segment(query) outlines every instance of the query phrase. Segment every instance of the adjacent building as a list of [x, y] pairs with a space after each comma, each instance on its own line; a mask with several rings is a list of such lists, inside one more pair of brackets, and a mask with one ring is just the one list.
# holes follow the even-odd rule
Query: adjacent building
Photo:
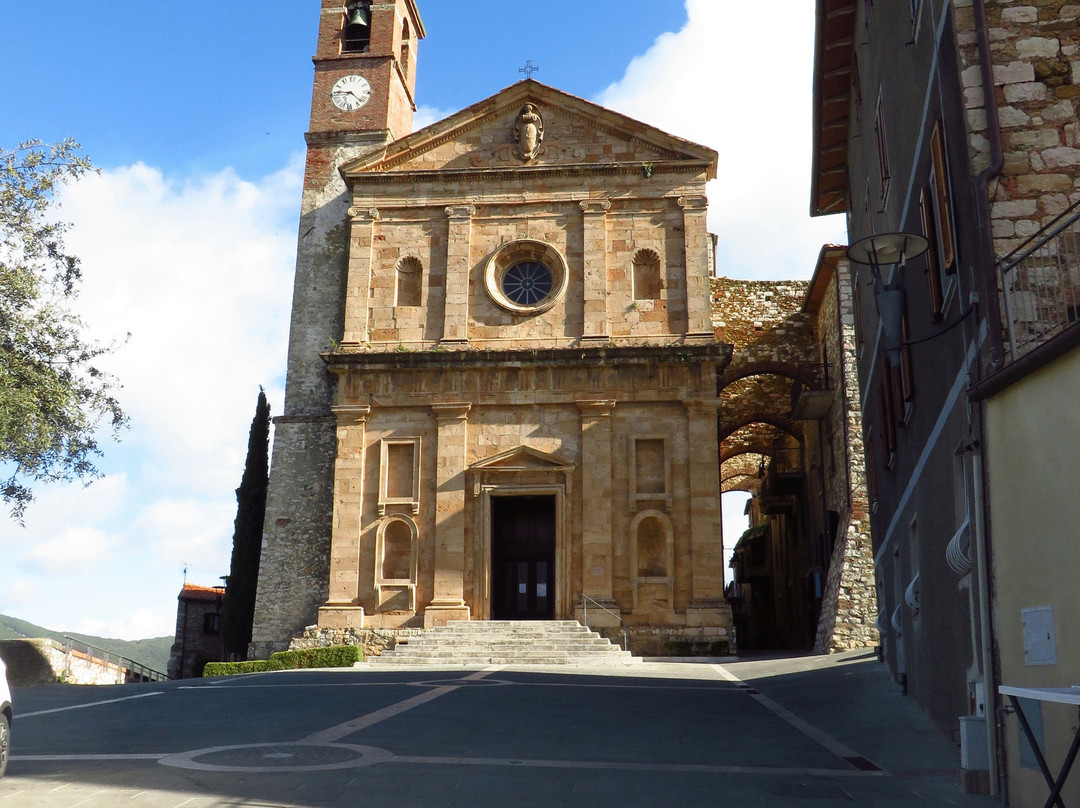
[[[1077, 112], [1080, 95], [1080, 6], [1059, 2], [914, 2], [904, 4], [819, 0], [815, 73], [815, 150], [811, 212], [847, 214], [853, 255], [866, 259], [867, 246], [905, 243], [899, 233], [919, 235], [913, 254], [880, 260], [878, 284], [869, 265], [855, 268], [857, 350], [883, 645], [889, 669], [940, 728], [961, 739], [968, 787], [993, 790], [1017, 805], [1042, 805], [1047, 794], [1041, 775], [1019, 738], [1017, 722], [998, 695], [998, 686], [1060, 687], [1074, 685], [1079, 660], [1070, 640], [1080, 609], [1072, 584], [1080, 567], [1075, 547], [1075, 476], [1069, 456], [1080, 435], [1072, 404], [1078, 384], [1076, 308], [1080, 271], [1077, 231], [1080, 171]], [[1052, 769], [1061, 764], [1076, 724], [1071, 708], [1033, 703]], [[899, 311], [899, 340], [890, 336], [888, 311]], [[903, 306], [891, 310], [887, 299], [900, 289]], [[1065, 801], [1080, 798], [1075, 782], [1065, 791]]]
[[167, 674], [169, 679], [181, 679], [201, 676], [206, 662], [224, 661], [226, 657], [220, 634], [220, 621], [224, 587], [203, 587], [185, 583], [178, 596], [177, 619], [173, 645], [170, 650]]
[[822, 250], [811, 281], [750, 281], [719, 278], [713, 280], [713, 311], [719, 334], [733, 345], [733, 358], [721, 381], [720, 454], [723, 492], [744, 491], [752, 495], [747, 505], [751, 528], [741, 537], [727, 537], [734, 546], [734, 580], [728, 589], [740, 650], [783, 649], [826, 653], [877, 645], [877, 612], [862, 445], [859, 394], [856, 376], [852, 288], [844, 248], [829, 246]]

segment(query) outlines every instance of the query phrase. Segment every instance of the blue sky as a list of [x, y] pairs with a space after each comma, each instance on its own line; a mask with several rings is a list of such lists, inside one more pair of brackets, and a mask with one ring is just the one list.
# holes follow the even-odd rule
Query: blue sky
[[[206, 2], [156, 5], [117, 0], [85, 7], [47, 9], [38, 2], [5, 0], [0, 71], [6, 78], [0, 142], [7, 149], [24, 140], [75, 137], [102, 172], [63, 192], [61, 216], [73, 224], [68, 243], [83, 259], [84, 279], [79, 308], [100, 341], [132, 336], [109, 360], [133, 425], [120, 444], [105, 443], [104, 478], [92, 485], [41, 488], [22, 528], [0, 520], [0, 611], [52, 628], [131, 638], [171, 634], [185, 565], [191, 581], [209, 586], [227, 572], [235, 497], [259, 384], [267, 389], [274, 414], [280, 415], [303, 153], [319, 2], [315, 0], [265, 0], [257, 4]], [[809, 219], [810, 107], [813, 26], [812, 3], [784, 0], [766, 6], [707, 0], [548, 0], [527, 4], [472, 0], [418, 0], [429, 36], [419, 44], [417, 123], [428, 123], [515, 83], [527, 58], [541, 68], [534, 78], [720, 151], [719, 179], [710, 185], [710, 229], [719, 236], [720, 274], [743, 278], [808, 278], [822, 242], [846, 239], [842, 219]], [[729, 545], [740, 531], [738, 518], [726, 531]]]

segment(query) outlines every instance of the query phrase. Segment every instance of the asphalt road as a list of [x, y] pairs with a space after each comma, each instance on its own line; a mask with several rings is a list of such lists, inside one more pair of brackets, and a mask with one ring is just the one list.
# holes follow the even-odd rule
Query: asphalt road
[[504, 668], [279, 672], [221, 679], [97, 688], [53, 686], [17, 690], [12, 761], [0, 787], [0, 808], [207, 808], [211, 806], [360, 806], [364, 808], [428, 806], [596, 806], [770, 806], [989, 806], [996, 801], [962, 794], [956, 784], [956, 750], [929, 727], [867, 654], [714, 664], [651, 663], [621, 671]]

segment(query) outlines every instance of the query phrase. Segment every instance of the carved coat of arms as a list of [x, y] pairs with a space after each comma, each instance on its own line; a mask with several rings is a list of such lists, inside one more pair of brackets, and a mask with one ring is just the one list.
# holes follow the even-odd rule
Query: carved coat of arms
[[527, 103], [520, 111], [515, 121], [513, 135], [517, 145], [518, 155], [522, 160], [527, 161], [535, 158], [540, 149], [544, 135], [544, 123], [537, 107], [531, 103]]

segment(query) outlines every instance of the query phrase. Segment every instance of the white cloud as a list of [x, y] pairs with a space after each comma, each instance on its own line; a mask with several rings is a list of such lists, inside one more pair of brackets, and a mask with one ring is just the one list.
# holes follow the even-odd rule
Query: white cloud
[[25, 579], [15, 579], [17, 580], [6, 581], [0, 589], [0, 613], [8, 614], [25, 604], [31, 601], [38, 595], [39, 589], [38, 585], [33, 581]]
[[120, 401], [132, 418], [133, 430], [126, 440], [153, 453], [157, 459], [143, 470], [162, 487], [182, 486], [212, 495], [236, 486], [259, 383], [278, 390], [284, 367], [302, 164], [298, 157], [283, 170], [257, 183], [242, 180], [230, 170], [177, 183], [163, 176], [160, 171], [140, 164], [91, 176], [65, 192], [63, 214], [74, 222], [68, 245], [82, 258], [84, 277], [79, 309], [103, 341], [131, 332], [130, 341], [102, 363], [123, 383]]
[[231, 543], [236, 507], [233, 491], [229, 490], [226, 496], [213, 499], [179, 499], [164, 497], [150, 503], [132, 520], [131, 529], [142, 544], [152, 547], [158, 558], [174, 567], [189, 564], [206, 570], [221, 569], [220, 575], [227, 574], [231, 551]]
[[235, 501], [259, 384], [265, 385], [275, 415], [281, 407], [303, 159], [296, 155], [285, 168], [257, 182], [246, 181], [228, 169], [209, 175], [176, 179], [143, 164], [106, 170], [63, 191], [61, 217], [72, 223], [67, 246], [82, 258], [83, 278], [78, 308], [98, 341], [109, 341], [131, 332], [130, 340], [102, 363], [124, 386], [118, 395], [132, 422], [119, 447], [105, 439], [100, 466], [108, 475], [88, 487], [77, 484], [39, 487], [26, 516], [26, 528], [0, 522], [0, 552], [7, 577], [21, 582], [18, 590], [0, 592], [0, 608], [47, 627], [131, 638], [172, 633], [183, 567], [190, 563], [192, 580], [212, 584], [228, 570]]
[[767, 43], [752, 33], [760, 30], [762, 9], [759, 5], [701, 0], [687, 0], [688, 22], [680, 32], [660, 36], [649, 51], [632, 61], [623, 77], [600, 94], [599, 103], [684, 138], [711, 147], [719, 152], [718, 179], [708, 187], [710, 230], [719, 236], [718, 272], [732, 277], [770, 279], [809, 278], [822, 243], [846, 241], [843, 217], [813, 219], [809, 216], [810, 190], [811, 117], [810, 84], [814, 25], [813, 6], [800, 0], [781, 0], [769, 8], [771, 24]]
[[52, 572], [85, 568], [102, 560], [108, 556], [112, 545], [111, 538], [105, 531], [82, 526], [72, 526], [47, 540], [35, 543], [27, 553], [27, 557], [45, 570]]
[[415, 132], [447, 117], [457, 110], [443, 110], [427, 105], [420, 105], [414, 114], [412, 130]]
[[84, 616], [73, 630], [77, 633], [107, 638], [132, 639], [139, 639], [172, 635], [175, 627], [176, 619], [175, 601], [172, 601], [172, 611], [164, 608], [155, 610], [140, 609], [114, 620], [106, 621]]

